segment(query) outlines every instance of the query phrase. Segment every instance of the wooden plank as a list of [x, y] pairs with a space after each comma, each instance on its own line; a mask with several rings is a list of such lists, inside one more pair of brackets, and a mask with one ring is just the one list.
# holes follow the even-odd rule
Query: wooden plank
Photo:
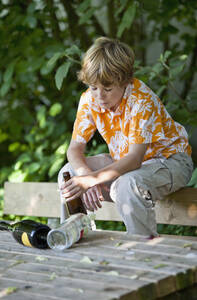
[[60, 199], [59, 194], [57, 190], [57, 183], [37, 182], [26, 182], [18, 183], [6, 182], [4, 186], [5, 191], [4, 200], [4, 214], [11, 214], [32, 216], [60, 217]]
[[[60, 217], [60, 201], [59, 194], [57, 191], [57, 184], [45, 182], [39, 183], [34, 182], [14, 183], [6, 182], [5, 185], [4, 208], [4, 214], [11, 214], [33, 216]], [[156, 217], [157, 223], [168, 224], [177, 224], [193, 226], [197, 226], [197, 188], [184, 188], [168, 196], [163, 200], [156, 202]], [[95, 211], [96, 216], [96, 220], [103, 220], [122, 221], [121, 217], [118, 212], [114, 203], [110, 202], [102, 202], [102, 208]]]
[[167, 224], [176, 224], [193, 226], [197, 226], [197, 188], [191, 188], [187, 187], [171, 194], [161, 201], [157, 201], [156, 206], [156, 218], [158, 223]]
[[[4, 214], [10, 214], [30, 216], [36, 216], [55, 217], [53, 218], [60, 217], [60, 201], [59, 192], [57, 191], [58, 187], [56, 183], [41, 182], [30, 182], [16, 183], [6, 182], [4, 186], [5, 193], [4, 196]], [[110, 202], [102, 202], [102, 209], [96, 210], [96, 220], [109, 220], [120, 221], [122, 220], [114, 204]]]
[[195, 300], [197, 299], [196, 294], [197, 296], [197, 284], [185, 289], [178, 292], [176, 292], [170, 295], [160, 298], [158, 299], [161, 300], [183, 300], [187, 299], [191, 300]]
[[116, 207], [115, 203], [111, 202], [104, 201], [103, 203], [102, 201], [102, 208], [101, 208], [96, 211], [95, 210], [96, 220], [113, 221], [122, 221], [122, 219]]
[[[61, 299], [72, 299], [89, 300], [96, 299], [110, 300], [114, 299], [125, 300], [152, 300], [165, 295], [192, 285], [197, 279], [196, 273], [197, 269], [197, 264], [195, 259], [187, 260], [185, 256], [189, 253], [197, 253], [195, 249], [191, 251], [190, 247], [184, 247], [184, 241], [176, 240], [174, 244], [172, 239], [168, 243], [168, 239], [161, 238], [149, 240], [141, 236], [129, 236], [122, 233], [112, 232], [101, 232], [95, 231], [85, 238], [79, 243], [74, 245], [74, 247], [63, 252], [57, 252], [50, 250], [42, 250], [25, 247], [16, 243], [11, 237], [11, 235], [5, 232], [0, 232], [0, 267], [1, 278], [0, 285], [0, 289], [4, 289], [6, 284], [9, 282], [9, 286], [21, 287], [18, 292], [21, 296], [26, 285], [31, 287], [26, 291], [31, 295], [35, 294], [35, 300], [39, 293], [46, 296], [51, 295]], [[81, 261], [84, 256], [88, 256], [92, 260], [91, 263]], [[192, 242], [194, 249], [197, 243]], [[101, 263], [105, 261], [109, 263]], [[111, 274], [108, 272], [116, 272]]]
[[[136, 245], [127, 243], [116, 246], [118, 239], [113, 240], [109, 239], [108, 241], [104, 239], [101, 247], [99, 240], [95, 238], [96, 245], [92, 239], [89, 244], [83, 241], [75, 247], [60, 254], [49, 250], [42, 252], [44, 251], [37, 250], [46, 257], [45, 253], [47, 253], [47, 259], [43, 262], [47, 267], [46, 272], [48, 269], [49, 264], [51, 272], [53, 271], [52, 264], [55, 268], [63, 267], [64, 263], [69, 269], [71, 265], [73, 269], [80, 270], [80, 264], [74, 261], [80, 261], [86, 254], [91, 258], [93, 263], [89, 266], [87, 270], [99, 270], [99, 274], [106, 274], [102, 272], [113, 270], [117, 270], [121, 276], [125, 275], [129, 276], [129, 274], [136, 275], [135, 270], [137, 270], [140, 278], [144, 271], [148, 271], [157, 274], [157, 278], [159, 279], [159, 274], [174, 274], [177, 272], [184, 272], [185, 268], [193, 267], [194, 260], [186, 261], [186, 255], [190, 250], [187, 248], [183, 248], [181, 242], [176, 246], [172, 246], [168, 247], [167, 243], [160, 245], [163, 247], [154, 246], [154, 254], [152, 249], [153, 245], [148, 240], [144, 239], [144, 242], [137, 242]], [[30, 250], [28, 255], [32, 256], [30, 251], [33, 251], [29, 248], [26, 248], [19, 245], [18, 249], [22, 249], [20, 251], [25, 253], [21, 256], [17, 255], [14, 259], [21, 261], [21, 260], [30, 261], [27, 255], [24, 251]], [[155, 266], [165, 263], [166, 267], [164, 268], [155, 268]], [[134, 250], [135, 256], [131, 255], [129, 251], [126, 250], [130, 249]], [[105, 266], [104, 266], [99, 262], [106, 261], [110, 264]], [[25, 269], [25, 265], [18, 264], [17, 268]], [[6, 247], [2, 243], [0, 255]], [[57, 256], [61, 255], [62, 260], [57, 261]], [[56, 255], [56, 260], [53, 256], [51, 262], [50, 256]], [[139, 256], [140, 253], [144, 253], [146, 256]], [[31, 262], [35, 262], [35, 258], [32, 257]], [[158, 243], [162, 242], [162, 239], [158, 239]], [[174, 261], [174, 258], [178, 258], [178, 261]], [[136, 241], [134, 237], [132, 241]], [[123, 238], [121, 242], [125, 242]], [[12, 247], [13, 251], [16, 247]], [[142, 245], [144, 245], [145, 251], [142, 246]], [[169, 256], [174, 252], [174, 255]], [[92, 233], [94, 235], [98, 234]]]

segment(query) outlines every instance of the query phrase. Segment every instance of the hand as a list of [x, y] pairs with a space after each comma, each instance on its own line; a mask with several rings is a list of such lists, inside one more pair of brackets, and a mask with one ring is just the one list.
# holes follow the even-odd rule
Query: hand
[[102, 207], [101, 202], [102, 201], [104, 201], [103, 195], [102, 194], [100, 185], [97, 185], [90, 188], [84, 193], [82, 197], [83, 197], [83, 202], [86, 208], [87, 209], [91, 211], [97, 210], [97, 209]]
[[65, 197], [67, 201], [70, 201], [78, 197], [79, 197], [91, 187], [92, 179], [92, 177], [87, 175], [82, 175], [84, 176], [74, 176], [69, 180], [67, 182], [63, 182], [61, 188], [61, 192], [63, 196], [64, 197]]

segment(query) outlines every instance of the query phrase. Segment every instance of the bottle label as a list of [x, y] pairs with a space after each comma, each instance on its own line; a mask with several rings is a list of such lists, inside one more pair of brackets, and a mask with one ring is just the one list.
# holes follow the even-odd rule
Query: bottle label
[[84, 229], [82, 229], [80, 233], [80, 239], [83, 237], [84, 233]]
[[32, 246], [29, 240], [28, 236], [26, 232], [23, 232], [22, 237], [21, 235], [21, 240], [23, 244], [24, 245], [29, 247], [33, 247]]

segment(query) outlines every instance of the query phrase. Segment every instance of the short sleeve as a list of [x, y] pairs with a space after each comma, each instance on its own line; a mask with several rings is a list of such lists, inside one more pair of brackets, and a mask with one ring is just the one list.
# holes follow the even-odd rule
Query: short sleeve
[[77, 112], [76, 118], [74, 124], [72, 136], [72, 139], [78, 142], [82, 143], [86, 143], [91, 139], [94, 134], [96, 130], [96, 126], [92, 117], [91, 112], [89, 105], [89, 98], [87, 94], [88, 93], [83, 93], [80, 99]]
[[152, 101], [148, 96], [147, 98], [136, 102], [132, 110], [129, 131], [129, 144], [145, 144], [152, 143], [156, 142], [165, 138], [164, 132], [162, 124], [162, 117], [160, 111], [159, 102]]

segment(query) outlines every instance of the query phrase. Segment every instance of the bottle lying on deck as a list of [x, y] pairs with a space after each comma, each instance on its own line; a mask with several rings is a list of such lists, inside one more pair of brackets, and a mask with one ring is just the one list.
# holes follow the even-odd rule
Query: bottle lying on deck
[[21, 220], [23, 221], [16, 222], [11, 224], [7, 222], [4, 221], [0, 221], [0, 230], [5, 230], [11, 232], [16, 241], [25, 246], [34, 247], [42, 249], [49, 248], [47, 242], [47, 235], [50, 230], [50, 227], [41, 223], [36, 222], [32, 220]]
[[94, 215], [90, 216], [82, 213], [78, 213], [73, 215], [72, 215], [62, 223], [60, 227], [53, 229], [48, 233], [47, 237], [47, 241], [50, 248], [58, 251], [58, 250], [62, 251], [65, 249], [69, 248], [75, 243], [81, 239], [84, 233], [88, 232], [88, 230], [91, 230], [91, 221], [94, 217]]

